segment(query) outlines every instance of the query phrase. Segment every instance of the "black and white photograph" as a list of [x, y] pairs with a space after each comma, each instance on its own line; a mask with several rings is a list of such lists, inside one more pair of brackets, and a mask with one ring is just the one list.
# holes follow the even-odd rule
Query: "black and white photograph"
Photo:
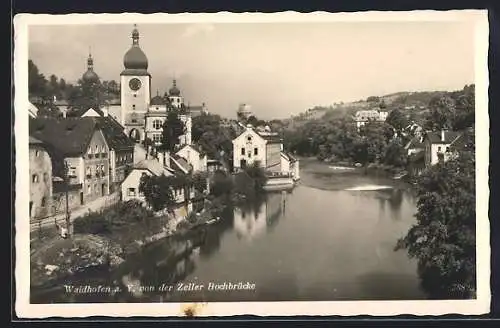
[[147, 316], [305, 315], [481, 314], [490, 311], [490, 258], [488, 206], [488, 23], [486, 10], [451, 11], [283, 14], [123, 14], [19, 15], [15, 17], [16, 253], [16, 307], [18, 317]]

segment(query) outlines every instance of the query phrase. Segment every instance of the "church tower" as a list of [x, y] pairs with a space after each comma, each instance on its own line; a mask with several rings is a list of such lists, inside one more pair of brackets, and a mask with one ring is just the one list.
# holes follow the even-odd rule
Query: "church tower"
[[144, 140], [144, 118], [149, 106], [151, 94], [151, 76], [148, 71], [148, 60], [146, 56], [139, 46], [139, 32], [135, 24], [132, 33], [132, 44], [130, 49], [125, 53], [123, 61], [124, 69], [121, 74], [121, 123], [125, 128], [127, 134], [138, 142]]
[[183, 98], [179, 89], [177, 86], [176, 79], [175, 80], [174, 78], [172, 87], [169, 89], [168, 94], [168, 98], [170, 102], [174, 108], [180, 108], [183, 104]]

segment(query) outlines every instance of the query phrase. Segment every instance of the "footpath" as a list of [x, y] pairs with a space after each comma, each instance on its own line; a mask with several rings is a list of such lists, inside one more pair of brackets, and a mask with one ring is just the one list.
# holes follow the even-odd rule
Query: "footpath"
[[[104, 196], [86, 204], [76, 208], [70, 211], [70, 217], [71, 223], [77, 218], [82, 216], [86, 214], [90, 211], [97, 211], [108, 207], [119, 202], [120, 198], [119, 192], [116, 192], [109, 195]], [[66, 213], [62, 212], [55, 215], [38, 220], [34, 220], [34, 221], [30, 223], [30, 230], [35, 231], [41, 228], [51, 227], [57, 223], [65, 223], [66, 217]]]

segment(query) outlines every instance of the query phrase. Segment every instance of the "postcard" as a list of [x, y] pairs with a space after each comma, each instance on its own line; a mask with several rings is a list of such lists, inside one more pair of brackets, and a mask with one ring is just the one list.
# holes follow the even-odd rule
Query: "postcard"
[[483, 314], [490, 308], [490, 254], [488, 204], [489, 123], [488, 112], [488, 22], [486, 10], [334, 13], [316, 12], [181, 14], [18, 14], [14, 19], [16, 201], [15, 206], [15, 245], [16, 315], [21, 318], [83, 318], [91, 316], [128, 317], [221, 317], [237, 315], [278, 316], [317, 315], [321, 316]]

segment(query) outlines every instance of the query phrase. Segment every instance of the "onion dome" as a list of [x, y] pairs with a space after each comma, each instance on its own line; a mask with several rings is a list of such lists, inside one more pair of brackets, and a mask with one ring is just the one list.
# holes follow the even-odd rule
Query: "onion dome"
[[136, 26], [134, 26], [134, 30], [132, 32], [132, 47], [128, 50], [124, 56], [123, 62], [125, 69], [138, 69], [147, 70], [148, 66], [148, 60], [146, 56], [139, 46], [139, 32]]
[[150, 104], [156, 106], [165, 105], [166, 103], [163, 97], [159, 96], [158, 92], [157, 91], [157, 95], [151, 99]]
[[87, 71], [83, 74], [82, 79], [83, 81], [88, 82], [97, 82], [99, 79], [98, 75], [94, 72], [93, 67], [93, 59], [90, 53], [89, 52], [89, 56], [87, 60]]
[[176, 81], [174, 78], [173, 82], [173, 86], [169, 89], [169, 95], [172, 96], [180, 96], [180, 92], [181, 93], [179, 89], [178, 89], [176, 85]]

